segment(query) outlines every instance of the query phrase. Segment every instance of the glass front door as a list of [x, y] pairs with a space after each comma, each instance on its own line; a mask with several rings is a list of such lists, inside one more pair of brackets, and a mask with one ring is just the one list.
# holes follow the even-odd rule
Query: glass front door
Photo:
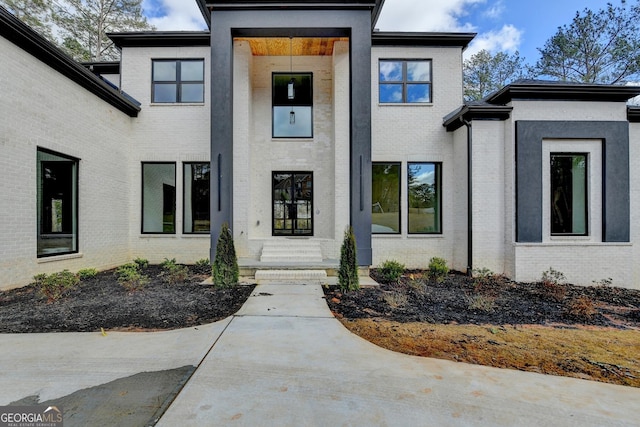
[[312, 220], [313, 210], [313, 172], [272, 172], [272, 179], [273, 209], [273, 236], [309, 236], [313, 235], [313, 224]]

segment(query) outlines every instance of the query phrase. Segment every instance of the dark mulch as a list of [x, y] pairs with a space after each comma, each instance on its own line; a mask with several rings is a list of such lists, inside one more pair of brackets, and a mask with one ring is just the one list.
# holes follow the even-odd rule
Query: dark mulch
[[151, 280], [143, 289], [131, 292], [118, 283], [114, 270], [100, 272], [96, 277], [84, 280], [58, 300], [51, 302], [33, 285], [8, 291], [0, 292], [0, 333], [50, 332], [83, 332], [113, 329], [135, 330], [142, 329], [169, 329], [193, 326], [217, 321], [235, 313], [247, 299], [254, 287], [246, 285], [225, 288], [199, 284], [211, 274], [194, 266], [189, 266], [188, 278], [182, 283], [168, 283], [160, 266], [152, 265], [143, 270]]
[[[335, 287], [325, 288], [326, 299], [332, 311], [340, 316], [350, 319], [363, 318], [383, 318], [390, 321], [471, 324], [497, 324], [586, 325], [620, 327], [640, 327], [640, 291], [604, 285], [586, 287], [563, 284], [552, 286], [541, 283], [516, 283], [499, 276], [480, 284], [462, 273], [451, 273], [441, 282], [426, 278], [420, 270], [405, 273], [398, 283], [386, 284], [373, 288], [364, 288], [354, 292], [342, 293]], [[382, 284], [378, 271], [372, 270], [371, 276]], [[474, 302], [483, 308], [472, 308]]]

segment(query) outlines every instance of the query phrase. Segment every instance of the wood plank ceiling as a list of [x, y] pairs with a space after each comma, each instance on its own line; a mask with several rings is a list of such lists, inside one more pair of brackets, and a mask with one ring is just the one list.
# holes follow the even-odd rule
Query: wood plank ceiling
[[237, 41], [248, 41], [254, 56], [288, 56], [291, 54], [294, 56], [319, 56], [332, 55], [335, 41], [348, 41], [349, 39], [345, 37], [323, 38], [295, 38], [291, 39], [287, 37], [277, 38], [245, 38], [239, 37], [233, 39]]

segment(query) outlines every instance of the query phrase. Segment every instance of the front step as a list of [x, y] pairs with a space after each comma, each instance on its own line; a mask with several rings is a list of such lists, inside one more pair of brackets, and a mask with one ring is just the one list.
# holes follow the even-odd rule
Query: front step
[[255, 273], [255, 280], [283, 280], [287, 281], [308, 280], [327, 280], [327, 275], [325, 270], [282, 270], [274, 269], [272, 270], [257, 270]]
[[319, 242], [309, 240], [284, 239], [275, 241], [268, 241], [264, 243], [260, 260], [262, 262], [276, 264], [280, 263], [284, 264], [297, 263], [320, 263], [323, 259], [321, 249]]

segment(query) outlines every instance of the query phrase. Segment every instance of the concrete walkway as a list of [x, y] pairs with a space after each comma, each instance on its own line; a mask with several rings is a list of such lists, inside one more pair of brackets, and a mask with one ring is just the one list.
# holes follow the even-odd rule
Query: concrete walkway
[[640, 426], [640, 389], [510, 370], [506, 370], [403, 355], [379, 348], [350, 333], [332, 316], [325, 303], [320, 285], [261, 284], [229, 324], [160, 421], [159, 426], [519, 426]]
[[403, 355], [381, 349], [348, 332], [329, 312], [320, 285], [260, 284], [236, 316], [209, 325], [163, 332], [58, 333], [44, 334], [0, 334], [0, 405], [54, 404], [63, 407], [66, 426], [151, 426], [162, 413], [158, 426], [520, 426], [640, 426], [640, 389]]

